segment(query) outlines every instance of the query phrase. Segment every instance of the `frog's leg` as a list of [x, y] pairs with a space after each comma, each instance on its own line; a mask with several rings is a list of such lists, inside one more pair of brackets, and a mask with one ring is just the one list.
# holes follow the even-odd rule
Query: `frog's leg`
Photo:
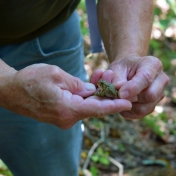
[[98, 89], [94, 94], [94, 95], [98, 96], [102, 96], [100, 97], [104, 96], [102, 91], [99, 87]]

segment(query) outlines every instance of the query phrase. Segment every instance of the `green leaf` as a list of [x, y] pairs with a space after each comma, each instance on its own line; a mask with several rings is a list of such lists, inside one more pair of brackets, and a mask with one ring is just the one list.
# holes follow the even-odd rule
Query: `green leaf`
[[126, 151], [125, 150], [125, 148], [123, 144], [121, 143], [118, 144], [118, 149], [122, 152]]
[[91, 160], [94, 162], [98, 162], [99, 158], [99, 156], [95, 154], [94, 153], [91, 157]]
[[100, 156], [102, 157], [99, 158], [99, 162], [104, 165], [108, 166], [110, 163], [109, 159], [105, 157]]
[[164, 31], [168, 28], [169, 24], [170, 21], [167, 19], [160, 19], [159, 22], [161, 29], [165, 30]]
[[154, 48], [152, 49], [157, 49], [161, 48], [161, 43], [158, 41], [154, 39], [151, 39], [150, 43], [150, 47]]
[[143, 119], [146, 124], [159, 136], [162, 137], [165, 135], [165, 132], [161, 130], [161, 126], [159, 122], [161, 122], [162, 121], [160, 117], [161, 116], [154, 116], [151, 114], [147, 116]]
[[97, 152], [99, 155], [103, 155], [104, 153], [103, 149], [101, 148], [103, 147], [98, 147]]
[[92, 176], [98, 176], [98, 171], [96, 167], [92, 166], [90, 167], [90, 171], [92, 174]]
[[158, 15], [158, 17], [161, 13], [161, 9], [157, 7], [154, 9], [154, 15]]
[[164, 57], [160, 59], [162, 63], [164, 71], [166, 71], [170, 69], [171, 65], [170, 59], [169, 61], [166, 57]]

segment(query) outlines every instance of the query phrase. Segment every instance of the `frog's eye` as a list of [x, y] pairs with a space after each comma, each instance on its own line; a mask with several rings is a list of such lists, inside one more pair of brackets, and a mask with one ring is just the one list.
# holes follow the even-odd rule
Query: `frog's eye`
[[104, 85], [100, 82], [96, 84], [100, 87], [101, 87]]
[[101, 83], [100, 83], [101, 87], [105, 84]]
[[102, 88], [105, 89], [108, 87], [106, 84], [102, 83]]

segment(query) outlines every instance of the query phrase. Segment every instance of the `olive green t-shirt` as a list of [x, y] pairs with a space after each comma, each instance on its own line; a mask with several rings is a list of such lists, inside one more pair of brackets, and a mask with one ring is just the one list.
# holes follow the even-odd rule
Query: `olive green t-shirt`
[[18, 43], [27, 41], [36, 37], [48, 31], [58, 25], [64, 22], [71, 14], [74, 11], [80, 0], [13, 0], [9, 1], [5, 0], [0, 0], [0, 45]]

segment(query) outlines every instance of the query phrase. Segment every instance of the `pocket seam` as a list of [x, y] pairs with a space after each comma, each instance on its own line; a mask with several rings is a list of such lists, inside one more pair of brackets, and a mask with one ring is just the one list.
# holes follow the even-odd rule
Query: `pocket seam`
[[48, 53], [44, 53], [40, 45], [39, 39], [37, 38], [36, 37], [33, 41], [33, 44], [35, 51], [36, 49], [36, 53], [40, 56], [44, 57], [48, 57], [60, 55], [69, 54], [75, 51], [83, 45], [83, 40], [81, 37], [81, 41], [79, 41], [78, 45], [69, 49], [61, 50]]

